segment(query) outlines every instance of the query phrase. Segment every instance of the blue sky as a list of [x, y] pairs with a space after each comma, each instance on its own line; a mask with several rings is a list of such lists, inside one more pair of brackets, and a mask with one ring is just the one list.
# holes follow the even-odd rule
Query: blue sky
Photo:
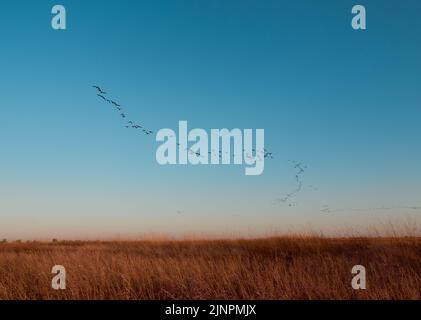
[[[363, 225], [389, 217], [419, 216], [419, 211], [406, 209], [373, 210], [382, 207], [419, 206], [421, 152], [420, 147], [421, 57], [421, 2], [363, 1], [367, 11], [367, 31], [356, 31], [351, 28], [351, 11], [354, 1], [239, 1], [73, 1], [59, 2], [67, 8], [67, 31], [53, 31], [50, 25], [53, 1], [2, 1], [0, 13], [0, 81], [1, 87], [0, 120], [0, 236], [26, 238], [55, 237], [59, 238], [133, 236], [145, 233], [243, 233], [310, 225], [316, 228], [333, 228], [345, 225]], [[177, 128], [178, 120], [187, 120], [192, 128], [265, 128], [265, 146], [275, 154], [275, 159], [266, 161], [264, 175], [257, 177], [245, 177], [243, 168], [233, 166], [159, 166], [154, 158], [158, 142], [126, 128], [115, 111], [96, 96], [92, 84], [98, 84], [109, 92], [110, 97], [120, 102], [131, 119], [145, 124], [155, 131], [161, 128]], [[308, 167], [302, 177], [305, 188], [292, 199], [292, 206], [273, 201], [296, 188], [295, 171], [289, 159], [301, 162]], [[338, 211], [326, 216], [320, 212], [325, 206]]]

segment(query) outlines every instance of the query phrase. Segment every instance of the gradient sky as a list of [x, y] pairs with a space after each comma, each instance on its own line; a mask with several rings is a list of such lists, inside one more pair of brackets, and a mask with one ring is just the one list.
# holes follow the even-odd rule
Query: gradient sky
[[[418, 219], [421, 211], [401, 208], [407, 206], [420, 206], [421, 176], [421, 89], [421, 2], [417, 0], [393, 1], [266, 1], [249, 0], [111, 1], [5, 1], [0, 4], [0, 238], [61, 238], [136, 237], [144, 233], [246, 234], [303, 227], [327, 230], [344, 226], [365, 225], [389, 218], [399, 218], [410, 214]], [[177, 128], [178, 120], [188, 120], [190, 128], [265, 128], [265, 146], [275, 154], [275, 159], [266, 161], [264, 175], [256, 177], [244, 176], [244, 168], [235, 166], [159, 166], [154, 158], [158, 144], [154, 139], [124, 128], [124, 123], [115, 111], [96, 96], [93, 84], [98, 84], [109, 92], [110, 97], [120, 102], [131, 119], [143, 123], [152, 129]], [[302, 177], [305, 188], [292, 199], [293, 206], [273, 201], [296, 188], [295, 169], [289, 160], [300, 161], [308, 167]], [[351, 7], [358, 2], [367, 8], [367, 31], [354, 31], [351, 27]], [[60, 3], [67, 8], [67, 31], [54, 31], [51, 27], [51, 7]], [[321, 213], [325, 205], [333, 210], [330, 214]]]

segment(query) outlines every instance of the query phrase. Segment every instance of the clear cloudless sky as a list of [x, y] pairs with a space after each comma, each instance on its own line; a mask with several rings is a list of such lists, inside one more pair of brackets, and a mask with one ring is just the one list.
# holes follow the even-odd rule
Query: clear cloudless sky
[[[265, 0], [57, 1], [17, 1], [3, 0], [0, 9], [0, 237], [12, 239], [134, 237], [147, 233], [184, 234], [254, 234], [294, 228], [313, 228], [327, 231], [348, 226], [365, 226], [390, 218], [419, 217], [421, 211], [404, 207], [420, 206], [421, 176], [421, 2], [417, 0], [391, 1], [359, 0], [367, 8], [367, 31], [354, 31], [351, 26], [353, 1], [322, 0], [273, 1]], [[100, 85], [111, 98], [119, 102], [130, 119], [141, 123], [155, 131], [161, 128], [177, 128], [178, 120], [187, 120], [190, 128], [265, 128], [265, 145], [276, 157], [266, 160], [264, 175], [254, 177], [244, 176], [244, 166], [159, 166], [155, 159], [157, 144], [155, 138], [124, 127], [124, 122], [114, 109], [95, 95], [94, 84]], [[51, 28], [51, 10], [54, 4], [63, 4], [67, 11], [67, 31], [56, 31]], [[307, 167], [302, 175], [303, 189], [286, 204], [274, 201], [297, 188], [293, 161], [300, 161]], [[320, 212], [328, 206], [332, 213]]]

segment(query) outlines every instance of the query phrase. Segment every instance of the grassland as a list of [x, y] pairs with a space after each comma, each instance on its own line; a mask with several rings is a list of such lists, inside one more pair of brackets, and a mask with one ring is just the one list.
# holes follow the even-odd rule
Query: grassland
[[[0, 299], [417, 299], [421, 299], [421, 238], [414, 237], [333, 239], [318, 237], [278, 237], [249, 240], [224, 240], [88, 242], [20, 243], [0, 243]], [[367, 268], [367, 290], [354, 291], [351, 286], [351, 267], [358, 264]], [[67, 272], [67, 289], [60, 291], [51, 290], [51, 270], [53, 265], [64, 265]]]

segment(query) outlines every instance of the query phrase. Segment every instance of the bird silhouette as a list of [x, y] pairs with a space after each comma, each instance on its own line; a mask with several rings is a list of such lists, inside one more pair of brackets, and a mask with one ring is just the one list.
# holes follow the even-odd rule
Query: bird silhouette
[[106, 94], [108, 93], [104, 91], [98, 86], [95, 85], [93, 86], [92, 87], [97, 89], [99, 93], [100, 92], [102, 94]]

